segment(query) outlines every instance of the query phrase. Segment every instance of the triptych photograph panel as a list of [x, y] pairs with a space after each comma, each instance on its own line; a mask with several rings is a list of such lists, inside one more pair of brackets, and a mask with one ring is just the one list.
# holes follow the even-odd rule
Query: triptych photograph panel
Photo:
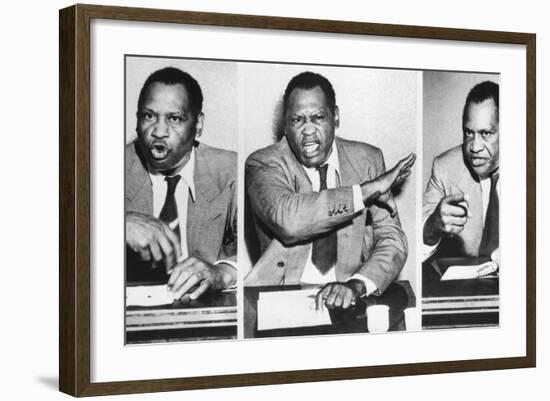
[[125, 344], [130, 345], [170, 342], [381, 333], [499, 326], [499, 186], [499, 75], [494, 73], [388, 69], [381, 66], [336, 66], [250, 61], [190, 59], [127, 54], [125, 58], [125, 245]]

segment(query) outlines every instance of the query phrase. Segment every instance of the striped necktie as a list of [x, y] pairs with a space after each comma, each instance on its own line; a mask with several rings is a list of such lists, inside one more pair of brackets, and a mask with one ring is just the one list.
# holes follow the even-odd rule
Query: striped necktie
[[[320, 236], [313, 241], [312, 256], [312, 261], [319, 271], [324, 274], [332, 267], [336, 264], [337, 254], [337, 235], [336, 231], [331, 231]], [[320, 190], [327, 190], [327, 176], [328, 164], [325, 164], [317, 169], [320, 176]]]
[[165, 201], [160, 213], [159, 219], [167, 224], [177, 236], [180, 240], [180, 231], [178, 215], [176, 202], [175, 197], [175, 190], [177, 185], [181, 178], [182, 177], [179, 175], [168, 177], [170, 176], [164, 177], [167, 184], [167, 189]]

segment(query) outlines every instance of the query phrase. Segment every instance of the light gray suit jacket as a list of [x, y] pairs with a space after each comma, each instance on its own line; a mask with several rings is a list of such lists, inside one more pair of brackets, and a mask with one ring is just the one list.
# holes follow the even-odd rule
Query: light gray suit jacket
[[434, 159], [431, 177], [427, 185], [423, 198], [423, 223], [432, 214], [443, 197], [461, 192], [469, 196], [469, 209], [471, 217], [467, 222], [462, 232], [455, 236], [445, 239], [439, 244], [438, 249], [434, 255], [441, 257], [478, 256], [479, 248], [483, 231], [483, 218], [481, 184], [468, 168], [464, 159], [461, 144], [448, 150]]
[[285, 137], [277, 143], [253, 153], [246, 162], [246, 189], [257, 223], [257, 231], [263, 254], [245, 279], [245, 285], [274, 285], [299, 283], [306, 263], [312, 241], [318, 235], [336, 229], [338, 241], [336, 275], [337, 281], [344, 281], [355, 273], [360, 273], [373, 281], [381, 293], [396, 278], [404, 265], [407, 254], [407, 242], [398, 217], [392, 218], [386, 210], [372, 205], [359, 212], [354, 212], [352, 186], [379, 176], [385, 169], [382, 152], [373, 146], [336, 137], [339, 160], [340, 187], [315, 193], [304, 169], [295, 157]]
[[[199, 258], [210, 263], [223, 259], [236, 261], [237, 251], [237, 157], [235, 152], [219, 149], [200, 143], [195, 149], [196, 154], [194, 174], [195, 200], [189, 195], [186, 229], [189, 255]], [[153, 196], [151, 180], [137, 149], [137, 144], [133, 143], [126, 146], [126, 193], [125, 202], [126, 212], [138, 212], [153, 215]]]

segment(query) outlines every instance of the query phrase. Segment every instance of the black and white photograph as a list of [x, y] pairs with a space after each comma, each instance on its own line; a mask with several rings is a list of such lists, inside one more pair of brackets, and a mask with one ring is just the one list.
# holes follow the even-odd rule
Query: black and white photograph
[[425, 71], [423, 75], [423, 185], [424, 191], [422, 205], [422, 325], [424, 329], [499, 326], [499, 283], [500, 265], [499, 232], [499, 160], [499, 74], [491, 74]]
[[[499, 74], [225, 60], [194, 59], [125, 55], [125, 293], [125, 344], [359, 333], [377, 333], [452, 328], [499, 326]], [[244, 211], [241, 231], [237, 210]], [[241, 253], [237, 259], [238, 243], [242, 241]]]
[[416, 303], [416, 170], [418, 73], [414, 71], [337, 66], [289, 65], [266, 63], [241, 64], [245, 120], [240, 138], [244, 141], [246, 202], [245, 217], [247, 254], [241, 258], [244, 277], [244, 338], [420, 330], [420, 315]]
[[228, 339], [237, 337], [237, 154], [236, 63], [221, 63], [176, 59], [126, 56], [125, 234], [126, 260], [126, 344], [174, 341]]

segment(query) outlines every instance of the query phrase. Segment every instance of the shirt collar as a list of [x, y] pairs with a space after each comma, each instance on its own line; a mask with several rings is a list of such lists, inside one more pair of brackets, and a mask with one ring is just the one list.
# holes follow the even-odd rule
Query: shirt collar
[[[196, 198], [195, 197], [194, 173], [196, 156], [195, 155], [195, 148], [193, 147], [191, 151], [190, 157], [187, 162], [176, 175], [180, 175], [187, 186], [189, 188], [192, 200], [194, 202]], [[164, 181], [165, 176], [161, 174], [149, 172], [150, 177], [152, 182], [159, 184]]]
[[492, 177], [495, 176], [497, 176], [498, 178], [499, 172], [499, 167], [497, 167], [491, 174], [486, 177], [482, 179], [480, 177], [479, 181], [482, 182], [486, 182], [484, 181], [490, 182]]
[[339, 175], [339, 159], [338, 152], [335, 140], [333, 140], [332, 149], [331, 147], [331, 152], [327, 161], [325, 164], [327, 164], [331, 167], [335, 169], [335, 170]]

